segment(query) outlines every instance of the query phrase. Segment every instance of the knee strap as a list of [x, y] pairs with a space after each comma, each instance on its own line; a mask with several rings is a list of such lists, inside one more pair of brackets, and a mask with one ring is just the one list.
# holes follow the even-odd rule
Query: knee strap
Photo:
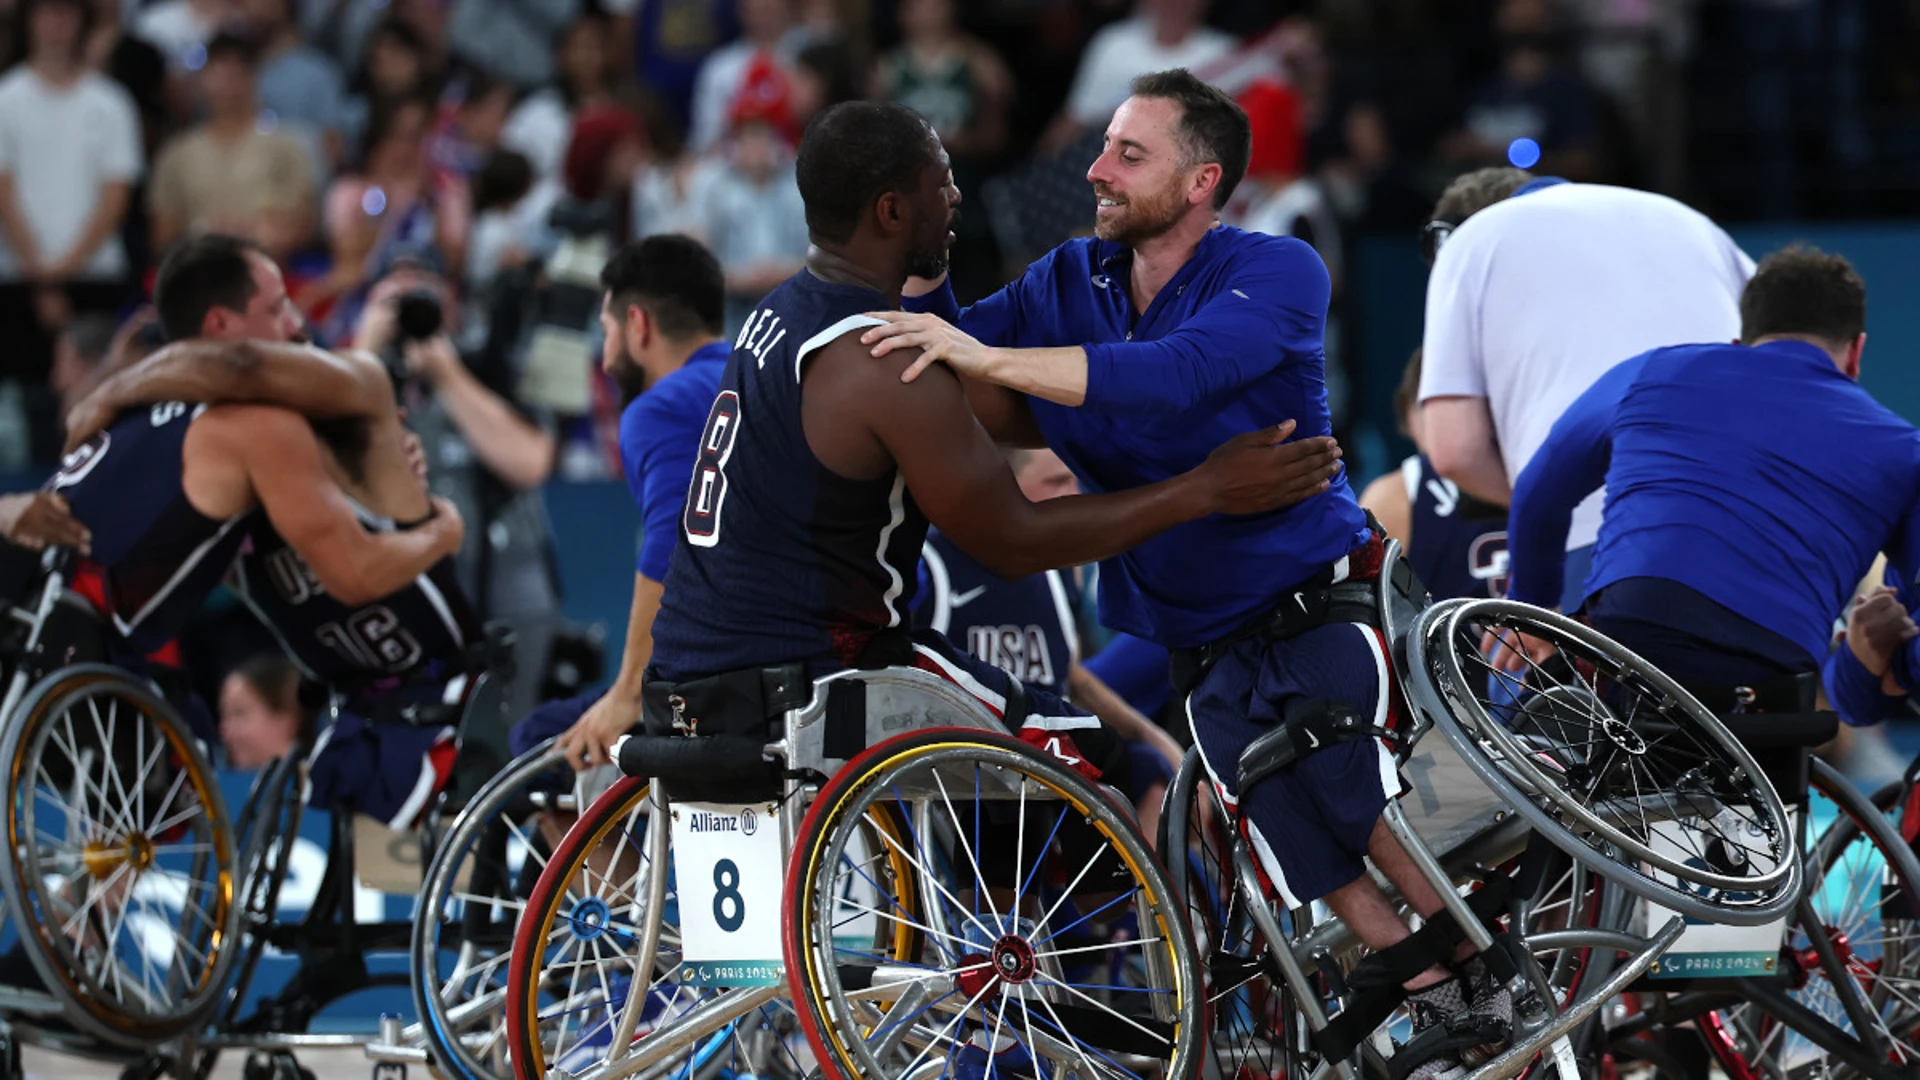
[[1353, 708], [1325, 698], [1295, 700], [1288, 706], [1283, 723], [1250, 742], [1239, 758], [1236, 773], [1237, 791], [1243, 798], [1253, 785], [1273, 774], [1290, 768], [1306, 757], [1333, 744], [1371, 737], [1388, 737], [1391, 733], [1383, 726], [1364, 718]]
[[[1401, 943], [1363, 959], [1348, 977], [1353, 999], [1312, 1038], [1328, 1060], [1343, 1060], [1406, 1000], [1408, 993], [1401, 984], [1430, 967], [1451, 967], [1453, 951], [1466, 934], [1451, 914], [1444, 909]], [[1490, 880], [1482, 889], [1466, 898], [1467, 907], [1484, 923], [1492, 923], [1503, 911], [1511, 895], [1511, 879], [1501, 877]], [[1465, 1045], [1475, 1045], [1490, 1040], [1481, 1039]]]

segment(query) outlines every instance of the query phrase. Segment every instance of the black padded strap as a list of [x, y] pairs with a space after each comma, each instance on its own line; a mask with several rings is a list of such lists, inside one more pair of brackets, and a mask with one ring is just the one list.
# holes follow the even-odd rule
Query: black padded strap
[[1288, 706], [1283, 723], [1250, 742], [1240, 757], [1236, 769], [1237, 791], [1243, 798], [1253, 785], [1277, 772], [1290, 768], [1300, 760], [1333, 744], [1371, 737], [1388, 737], [1390, 732], [1362, 716], [1351, 707], [1329, 699], [1316, 698], [1295, 701]]
[[[1407, 999], [1408, 993], [1401, 984], [1431, 967], [1451, 967], [1454, 950], [1466, 935], [1451, 914], [1443, 909], [1399, 945], [1365, 957], [1348, 976], [1354, 995], [1346, 1007], [1312, 1038], [1328, 1060], [1344, 1060]], [[1511, 896], [1512, 880], [1504, 876], [1491, 879], [1478, 891], [1465, 898], [1468, 909], [1489, 926], [1502, 915]]]
[[823, 750], [827, 758], [849, 760], [857, 756], [865, 747], [866, 731], [866, 681], [858, 679], [841, 679], [829, 683], [824, 719]]

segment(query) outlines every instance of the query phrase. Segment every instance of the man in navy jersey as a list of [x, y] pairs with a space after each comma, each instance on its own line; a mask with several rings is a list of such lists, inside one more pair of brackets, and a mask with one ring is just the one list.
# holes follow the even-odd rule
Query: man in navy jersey
[[[168, 639], [240, 555], [236, 580], [244, 598], [308, 675], [349, 696], [350, 710], [312, 753], [310, 796], [316, 806], [350, 806], [399, 828], [410, 824], [450, 774], [454, 732], [448, 725], [368, 724], [400, 695], [459, 696], [480, 635], [448, 561], [462, 540], [457, 511], [427, 494], [384, 367], [372, 358], [293, 345], [300, 324], [272, 262], [246, 242], [212, 235], [182, 244], [164, 261], [155, 289], [162, 325], [178, 343], [114, 376], [80, 406], [81, 420], [135, 410], [80, 447], [53, 482], [93, 529], [116, 625], [142, 648]], [[142, 530], [127, 509], [168, 490], [182, 492]], [[276, 401], [333, 417], [320, 422], [280, 407], [176, 402]], [[159, 432], [173, 432], [171, 456], [155, 441]]]
[[[1087, 173], [1097, 205], [1095, 238], [1070, 240], [1031, 266], [1023, 278], [960, 313], [947, 286], [921, 302], [958, 320], [958, 327], [933, 314], [875, 313], [888, 324], [861, 336], [884, 371], [900, 365], [899, 348], [923, 348], [902, 378], [965, 376], [973, 409], [1003, 441], [1044, 440], [1094, 493], [1123, 489], [1188, 469], [1221, 435], [1278, 416], [1296, 417], [1303, 437], [1330, 430], [1322, 339], [1330, 291], [1328, 271], [1312, 248], [1295, 239], [1263, 236], [1220, 225], [1218, 214], [1245, 170], [1250, 151], [1250, 122], [1233, 100], [1183, 70], [1141, 76], [1108, 127], [1104, 150]], [[1290, 907], [1321, 897], [1376, 951], [1406, 940], [1411, 930], [1365, 870], [1370, 857], [1424, 916], [1439, 911], [1440, 901], [1380, 819], [1387, 802], [1402, 790], [1394, 757], [1381, 738], [1314, 740], [1319, 748], [1239, 793], [1235, 765], [1250, 742], [1282, 724], [1295, 731], [1354, 715], [1374, 732], [1390, 733], [1399, 721], [1387, 654], [1377, 628], [1327, 619], [1337, 587], [1377, 577], [1383, 548], [1341, 472], [1325, 492], [1265, 515], [1193, 520], [1110, 558], [1100, 567], [1101, 622], [1171, 649], [1197, 746], [1230, 805], [1238, 800], [1262, 866]], [[1420, 1033], [1468, 1011], [1490, 1019], [1489, 1030], [1510, 1019], [1511, 1002], [1475, 957], [1460, 974], [1437, 964], [1406, 982]], [[1415, 1076], [1449, 1076], [1460, 1062], [1443, 1046]]]
[[1395, 406], [1403, 432], [1415, 443], [1416, 453], [1404, 459], [1398, 472], [1377, 479], [1360, 494], [1359, 505], [1374, 514], [1386, 534], [1402, 542], [1408, 561], [1435, 600], [1459, 597], [1505, 597], [1507, 585], [1506, 510], [1475, 498], [1435, 470], [1425, 451], [1423, 408], [1417, 398], [1422, 352], [1416, 347], [1395, 393]]
[[[92, 536], [92, 559], [104, 568], [111, 617], [133, 645], [147, 650], [171, 639], [229, 568], [258, 512], [297, 550], [332, 597], [350, 605], [370, 601], [402, 588], [459, 545], [464, 532], [451, 506], [428, 497], [415, 474], [385, 368], [370, 356], [335, 354], [292, 343], [300, 327], [276, 265], [249, 242], [212, 234], [185, 243], [168, 256], [155, 283], [162, 327], [175, 344], [111, 376], [78, 405], [69, 420], [70, 452], [48, 486], [64, 496]], [[418, 529], [370, 533], [356, 511], [374, 504]]]
[[602, 270], [603, 369], [628, 397], [618, 435], [624, 475], [644, 520], [626, 640], [619, 673], [606, 693], [541, 706], [512, 732], [512, 749], [518, 755], [551, 735], [577, 770], [607, 762], [606, 747], [639, 722], [643, 676], [653, 651], [653, 630], [704, 423], [730, 350], [722, 337], [726, 295], [724, 273], [713, 255], [697, 241], [680, 235], [661, 235], [626, 246]]
[[1858, 386], [1866, 310], [1864, 284], [1844, 258], [1792, 247], [1765, 258], [1741, 296], [1741, 342], [1656, 348], [1610, 369], [1564, 413], [1516, 483], [1510, 523], [1514, 599], [1551, 605], [1561, 594], [1563, 542], [1574, 505], [1604, 482], [1609, 494], [1581, 607], [1594, 626], [1655, 663], [1717, 711], [1799, 712], [1811, 708], [1835, 619], [1880, 551], [1901, 580], [1912, 581], [1920, 567], [1920, 433]]

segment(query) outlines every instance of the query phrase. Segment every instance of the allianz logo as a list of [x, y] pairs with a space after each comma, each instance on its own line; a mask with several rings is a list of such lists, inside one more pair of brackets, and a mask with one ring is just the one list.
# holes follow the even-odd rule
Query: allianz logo
[[727, 814], [701, 810], [690, 810], [687, 830], [698, 833], [735, 833], [751, 837], [759, 831], [760, 817], [753, 808], [743, 808], [739, 814]]

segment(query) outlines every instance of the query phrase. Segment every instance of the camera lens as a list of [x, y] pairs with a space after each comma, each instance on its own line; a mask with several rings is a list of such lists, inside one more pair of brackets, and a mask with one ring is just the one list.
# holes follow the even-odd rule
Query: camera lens
[[433, 293], [425, 291], [412, 291], [399, 296], [396, 306], [396, 321], [401, 335], [409, 340], [422, 340], [430, 338], [439, 333], [443, 325], [443, 313], [439, 299]]

